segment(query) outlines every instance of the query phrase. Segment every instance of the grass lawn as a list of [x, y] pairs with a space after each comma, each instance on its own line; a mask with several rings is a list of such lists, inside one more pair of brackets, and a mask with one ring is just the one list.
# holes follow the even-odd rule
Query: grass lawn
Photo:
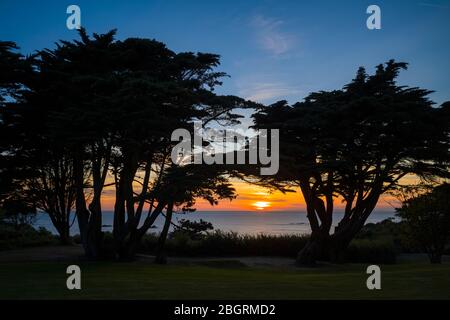
[[55, 262], [31, 262], [29, 263], [0, 263], [0, 299], [381, 299], [450, 299], [450, 264], [437, 265], [408, 263], [382, 266], [382, 290], [369, 291], [366, 287], [366, 265], [347, 265], [324, 267], [313, 269], [270, 269], [243, 267], [233, 267], [232, 262], [226, 267], [216, 265], [204, 266], [189, 266], [171, 265], [163, 266], [141, 263], [112, 263], [108, 262], [84, 263], [79, 264], [82, 270], [82, 290], [66, 290], [66, 268], [69, 263]]

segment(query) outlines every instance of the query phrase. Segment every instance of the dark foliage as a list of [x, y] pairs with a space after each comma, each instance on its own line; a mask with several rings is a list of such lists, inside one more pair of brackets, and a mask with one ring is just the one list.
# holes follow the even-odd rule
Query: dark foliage
[[403, 220], [405, 234], [411, 245], [418, 247], [422, 250], [427, 253], [432, 263], [441, 263], [442, 257], [447, 247], [450, 243], [450, 184], [443, 184], [426, 193], [413, 196], [405, 200], [401, 208], [397, 209], [397, 214]]
[[19, 227], [17, 224], [5, 223], [0, 223], [0, 250], [15, 249], [29, 247], [52, 245], [58, 244], [58, 239], [48, 231], [43, 228], [37, 230], [28, 224], [21, 224]]
[[209, 222], [200, 219], [200, 221], [192, 221], [184, 219], [179, 220], [175, 229], [170, 235], [171, 238], [175, 238], [181, 234], [186, 234], [190, 239], [194, 240], [198, 240], [203, 238], [209, 231], [214, 229], [213, 225]]
[[[373, 75], [367, 75], [364, 69], [360, 68], [354, 80], [339, 90], [329, 92], [323, 91], [311, 94], [303, 101], [290, 106], [284, 100], [260, 109], [253, 115], [256, 128], [280, 128], [280, 170], [277, 176], [255, 177], [260, 184], [283, 190], [294, 187], [301, 189], [307, 205], [307, 212], [312, 231], [311, 241], [299, 254], [298, 260], [299, 264], [313, 264], [315, 259], [327, 257], [332, 260], [341, 260], [341, 254], [361, 229], [377, 204], [381, 195], [397, 188], [407, 174], [413, 174], [423, 179], [432, 180], [436, 177], [449, 177], [449, 162], [450, 104], [446, 103], [439, 107], [434, 107], [433, 102], [428, 99], [429, 90], [396, 85], [396, 80], [401, 70], [406, 69], [407, 64], [392, 61], [379, 65]], [[330, 235], [335, 201], [337, 197], [344, 202], [345, 214], [334, 233]]]

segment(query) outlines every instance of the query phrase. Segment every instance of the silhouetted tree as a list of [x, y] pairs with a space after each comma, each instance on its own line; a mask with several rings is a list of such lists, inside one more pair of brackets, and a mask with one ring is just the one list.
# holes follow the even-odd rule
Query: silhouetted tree
[[[276, 176], [259, 178], [259, 183], [281, 189], [299, 186], [306, 203], [307, 214], [312, 230], [310, 240], [298, 255], [298, 264], [312, 264], [318, 259], [341, 260], [345, 249], [364, 224], [376, 206], [381, 195], [396, 188], [402, 182], [402, 178], [410, 174], [429, 179], [438, 176], [448, 176], [449, 154], [449, 104], [436, 109], [427, 97], [431, 91], [397, 85], [395, 81], [401, 69], [406, 69], [407, 65], [392, 60], [384, 65], [378, 65], [374, 75], [367, 75], [364, 69], [360, 68], [355, 79], [341, 90], [312, 93], [303, 101], [290, 106], [284, 100], [260, 109], [253, 115], [256, 128], [280, 128], [280, 171]], [[344, 203], [344, 216], [330, 236], [335, 202], [337, 198]]]
[[14, 126], [19, 122], [18, 119], [12, 119], [8, 106], [23, 103], [23, 94], [27, 90], [26, 81], [33, 73], [33, 57], [25, 57], [18, 52], [18, 47], [14, 42], [0, 41], [0, 152], [0, 210], [4, 219], [11, 221], [17, 226], [32, 222], [36, 209], [29, 195], [24, 179], [32, 175], [32, 171], [30, 167], [26, 165], [26, 156], [22, 151], [21, 145], [26, 143], [20, 126]]
[[[22, 201], [24, 205], [32, 204], [33, 208], [46, 212], [49, 216], [60, 236], [62, 243], [69, 243], [70, 216], [73, 206], [74, 198], [71, 159], [67, 154], [64, 143], [56, 135], [52, 134], [49, 128], [50, 119], [53, 113], [60, 108], [61, 101], [49, 99], [50, 93], [56, 91], [56, 81], [51, 81], [42, 70], [43, 66], [41, 55], [37, 54], [27, 59], [23, 59], [22, 64], [27, 63], [26, 69], [19, 73], [20, 84], [16, 84], [14, 94], [10, 94], [1, 111], [3, 133], [6, 138], [3, 148], [4, 157], [10, 164], [5, 172], [12, 172], [9, 186], [15, 184], [20, 185], [20, 189], [16, 187], [14, 202]], [[3, 168], [7, 167], [2, 163]]]
[[[80, 40], [59, 42], [55, 49], [39, 51], [36, 64], [37, 74], [28, 82], [29, 89], [21, 111], [18, 105], [14, 106], [13, 115], [21, 114], [20, 124], [32, 124], [24, 130], [33, 143], [27, 144], [26, 150], [35, 157], [38, 174], [33, 180], [33, 194], [38, 196], [38, 204], [48, 212], [55, 212], [59, 209], [57, 216], [68, 217], [74, 202], [83, 246], [88, 257], [99, 257], [102, 243], [102, 197], [107, 188], [113, 187], [115, 194], [114, 219], [113, 233], [116, 252], [119, 258], [128, 259], [133, 257], [136, 245], [158, 216], [165, 211], [167, 217], [178, 202], [175, 193], [171, 198], [166, 191], [167, 172], [171, 167], [170, 152], [174, 142], [170, 141], [172, 131], [179, 128], [192, 128], [194, 120], [203, 120], [205, 124], [214, 121], [222, 121], [230, 124], [237, 123], [240, 116], [231, 112], [234, 108], [245, 107], [251, 103], [237, 97], [216, 95], [213, 91], [225, 74], [213, 70], [219, 65], [219, 56], [212, 54], [176, 53], [166, 48], [164, 44], [154, 40], [129, 38], [123, 41], [114, 40], [115, 31], [89, 37], [83, 28], [80, 32]], [[199, 180], [195, 185], [185, 184], [194, 189], [201, 185], [205, 190], [212, 187], [206, 186]], [[222, 172], [206, 170], [212, 180]], [[147, 206], [148, 210], [144, 219], [144, 211]]]
[[[245, 106], [246, 102], [240, 98], [229, 96], [218, 96], [213, 91], [214, 87], [220, 84], [220, 79], [224, 74], [213, 70], [219, 63], [219, 56], [211, 54], [175, 53], [169, 50], [161, 43], [153, 40], [139, 39], [128, 39], [117, 43], [118, 50], [122, 51], [121, 64], [127, 66], [127, 72], [121, 76], [121, 89], [116, 90], [117, 94], [113, 99], [121, 102], [114, 110], [117, 114], [113, 168], [116, 195], [115, 206], [114, 236], [118, 253], [121, 258], [133, 257], [136, 244], [162, 211], [166, 209], [166, 216], [170, 218], [173, 205], [176, 204], [175, 195], [162, 197], [158, 194], [163, 190], [161, 184], [167, 180], [166, 170], [172, 167], [170, 155], [174, 143], [170, 140], [172, 132], [179, 128], [192, 128], [194, 120], [202, 120], [206, 123], [212, 121], [225, 121], [229, 123], [236, 123], [239, 116], [232, 113], [233, 108]], [[140, 223], [146, 203], [149, 209], [142, 225]], [[162, 238], [168, 236], [163, 229]], [[204, 170], [214, 175], [211, 170]]]

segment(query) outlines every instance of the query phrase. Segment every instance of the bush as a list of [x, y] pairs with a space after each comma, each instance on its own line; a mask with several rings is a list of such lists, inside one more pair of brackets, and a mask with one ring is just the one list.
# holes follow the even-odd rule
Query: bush
[[[176, 233], [166, 241], [165, 251], [169, 256], [200, 257], [263, 256], [275, 256], [295, 258], [298, 253], [308, 240], [308, 236], [302, 235], [269, 235], [265, 234], [253, 235], [240, 235], [234, 232], [225, 232], [218, 230], [204, 236], [202, 239], [191, 239], [187, 233]], [[361, 263], [381, 263], [386, 264], [395, 263], [396, 259], [396, 249], [392, 241], [362, 239], [352, 241], [346, 253], [346, 259], [348, 262]], [[146, 234], [138, 252], [149, 254], [155, 254], [158, 238], [158, 234]]]
[[[276, 256], [294, 258], [309, 239], [307, 235], [269, 235], [265, 234], [251, 235], [243, 235], [233, 232], [225, 232], [217, 230], [200, 237], [191, 237], [187, 232], [175, 232], [166, 240], [165, 251], [170, 256], [199, 257], [264, 256]], [[345, 254], [346, 261], [357, 263], [381, 263], [385, 264], [396, 263], [396, 254], [399, 249], [387, 230], [394, 226], [387, 222], [381, 224], [370, 225], [351, 243]], [[0, 224], [0, 250], [34, 246], [41, 246], [59, 243], [57, 237], [41, 227], [38, 231], [29, 225], [25, 225], [18, 229], [11, 225]], [[155, 254], [159, 235], [154, 233], [145, 235], [139, 247], [138, 252], [148, 254]], [[107, 258], [114, 257], [113, 237], [111, 232], [104, 232], [103, 237], [102, 257]], [[75, 243], [80, 243], [80, 236], [76, 235], [72, 237]], [[379, 230], [387, 231], [386, 233]]]
[[406, 200], [402, 202], [402, 207], [397, 209], [397, 214], [405, 225], [404, 232], [406, 238], [410, 243], [423, 249], [429, 257], [431, 263], [442, 263], [442, 255], [446, 252], [446, 248], [450, 241], [450, 184], [446, 183], [432, 189], [429, 192], [407, 195]]
[[18, 248], [38, 246], [42, 246], [54, 244], [58, 244], [58, 239], [53, 235], [49, 231], [42, 227], [37, 230], [30, 225], [25, 224], [18, 227], [14, 225], [6, 223], [0, 223], [0, 250], [14, 249]]
[[397, 251], [404, 253], [418, 253], [422, 252], [420, 248], [412, 244], [405, 236], [404, 230], [406, 226], [404, 222], [394, 222], [389, 219], [387, 219], [378, 223], [372, 223], [366, 224], [358, 234], [354, 240], [369, 240], [377, 242], [381, 242], [390, 243], [390, 245], [394, 245]]
[[[282, 256], [295, 257], [301, 247], [306, 244], [308, 237], [301, 235], [281, 235], [277, 236], [264, 234], [254, 235], [241, 235], [234, 232], [225, 232], [217, 230], [204, 236], [200, 239], [193, 239], [185, 233], [176, 233], [166, 241], [165, 249], [168, 255], [187, 256], [253, 256]], [[140, 248], [141, 252], [154, 254], [156, 247], [158, 236], [155, 234], [149, 234], [144, 237], [143, 242]]]
[[191, 221], [184, 219], [178, 220], [178, 226], [171, 234], [172, 237], [180, 233], [185, 234], [194, 240], [198, 240], [202, 239], [206, 235], [207, 235], [209, 231], [214, 229], [212, 223], [200, 219], [200, 221]]

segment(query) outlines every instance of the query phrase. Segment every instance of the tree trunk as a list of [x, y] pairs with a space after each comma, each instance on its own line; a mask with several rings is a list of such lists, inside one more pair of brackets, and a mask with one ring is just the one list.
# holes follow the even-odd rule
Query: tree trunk
[[49, 211], [47, 212], [53, 225], [58, 233], [58, 237], [60, 242], [62, 245], [66, 245], [71, 244], [71, 242], [69, 230], [70, 230], [68, 222], [60, 213], [56, 213], [55, 211]]
[[345, 261], [345, 254], [348, 247], [350, 243], [354, 236], [340, 236], [332, 235], [330, 238], [330, 244], [328, 254], [328, 258], [330, 262], [335, 263], [344, 263]]
[[59, 239], [61, 244], [64, 245], [71, 245], [73, 244], [72, 240], [70, 236], [70, 230], [68, 225], [66, 225], [61, 231], [59, 234]]
[[336, 229], [333, 235], [329, 236], [329, 230], [311, 226], [313, 231], [310, 239], [305, 247], [300, 252], [297, 258], [297, 265], [314, 265], [317, 260], [324, 260], [336, 263], [342, 263], [345, 259], [345, 252], [352, 240], [362, 228], [375, 207], [377, 203], [380, 193], [374, 192], [374, 194], [366, 199], [364, 203], [360, 204], [357, 211], [349, 218], [344, 218]]
[[89, 205], [90, 217], [88, 225], [88, 238], [89, 258], [96, 259], [100, 257], [102, 253], [101, 251], [103, 242], [103, 234], [101, 229], [102, 227], [102, 211], [100, 201], [100, 197], [95, 195], [94, 196], [93, 202]]
[[435, 252], [433, 252], [429, 254], [429, 257], [431, 264], [441, 264], [442, 262], [442, 254]]
[[[75, 192], [75, 205], [76, 213], [80, 234], [81, 242], [86, 256], [89, 257], [90, 253], [88, 241], [88, 231], [89, 213], [86, 206], [86, 202], [84, 192], [84, 166], [83, 161], [79, 155], [80, 154], [76, 154], [73, 160]], [[82, 153], [79, 150], [78, 153]]]
[[169, 229], [171, 223], [173, 207], [173, 203], [169, 203], [166, 214], [166, 218], [164, 226], [159, 238], [157, 250], [156, 254], [155, 263], [162, 264], [166, 264], [167, 262], [166, 256], [164, 250], [165, 241], [166, 241]]
[[327, 233], [323, 232], [319, 233], [313, 233], [303, 249], [298, 253], [297, 257], [296, 264], [300, 266], [315, 266], [318, 260], [329, 260], [330, 237]]
[[297, 255], [296, 264], [300, 266], [315, 266], [318, 261], [327, 261], [335, 263], [343, 263], [345, 260], [345, 252], [351, 240], [351, 239], [346, 238], [323, 235], [319, 237], [315, 236], [310, 238], [307, 243]]
[[134, 261], [136, 257], [136, 250], [141, 240], [141, 237], [137, 234], [137, 230], [132, 231], [129, 236], [124, 239], [121, 239], [121, 241], [116, 242], [116, 246], [115, 248], [116, 254], [116, 258], [120, 261]]
[[316, 264], [319, 249], [320, 245], [318, 241], [316, 240], [310, 239], [298, 254], [297, 256], [296, 263], [299, 266], [315, 266]]
[[341, 263], [345, 262], [345, 252], [352, 240], [360, 230], [365, 223], [359, 219], [354, 219], [345, 225], [341, 225], [340, 229], [330, 236], [327, 231], [319, 231], [313, 232], [310, 239], [303, 249], [299, 253], [297, 257], [297, 265], [311, 266], [315, 265], [317, 260], [327, 261], [335, 263]]

